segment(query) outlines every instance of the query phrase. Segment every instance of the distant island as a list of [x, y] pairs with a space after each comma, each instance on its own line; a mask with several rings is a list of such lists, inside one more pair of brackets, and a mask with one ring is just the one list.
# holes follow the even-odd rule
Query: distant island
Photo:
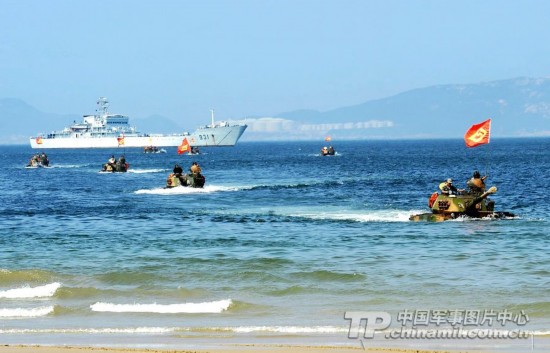
[[[496, 137], [523, 137], [550, 136], [550, 78], [515, 78], [506, 80], [469, 84], [439, 85], [411, 90], [385, 98], [323, 112], [312, 110], [300, 110], [281, 113], [274, 116], [262, 116], [260, 111], [257, 116], [245, 117], [234, 121], [244, 122], [250, 125], [240, 141], [320, 140], [329, 134], [333, 140], [451, 138], [460, 138], [469, 125], [489, 118], [493, 118], [492, 135]], [[0, 138], [3, 144], [26, 144], [30, 135], [61, 128], [73, 121], [74, 115], [45, 113], [19, 99], [5, 98], [0, 100], [0, 118], [3, 123]], [[143, 119], [134, 119], [141, 129], [160, 133], [177, 132], [184, 128], [169, 118], [156, 115]]]

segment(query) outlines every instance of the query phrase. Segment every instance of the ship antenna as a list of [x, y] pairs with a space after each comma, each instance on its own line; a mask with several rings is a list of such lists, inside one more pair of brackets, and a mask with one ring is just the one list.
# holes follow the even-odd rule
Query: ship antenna
[[212, 123], [211, 124], [213, 128], [215, 126], [214, 119], [214, 110], [212, 109], [210, 109], [211, 113], [211, 119]]
[[106, 97], [100, 97], [97, 102], [98, 106], [98, 113], [101, 115], [106, 115], [108, 114], [107, 109], [108, 111], [108, 105], [109, 105], [108, 101]]

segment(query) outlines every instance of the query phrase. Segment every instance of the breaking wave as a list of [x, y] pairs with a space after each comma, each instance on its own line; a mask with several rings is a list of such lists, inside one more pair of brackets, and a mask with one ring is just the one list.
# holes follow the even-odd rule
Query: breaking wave
[[0, 318], [29, 318], [45, 316], [49, 314], [54, 312], [54, 306], [43, 306], [45, 307], [27, 308], [9, 308], [0, 309]]
[[16, 299], [33, 298], [37, 298], [52, 297], [55, 293], [61, 286], [61, 284], [57, 282], [35, 287], [26, 286], [18, 288], [11, 289], [0, 291], [0, 298]]
[[220, 313], [228, 309], [232, 303], [231, 299], [215, 301], [210, 302], [196, 303], [170, 304], [159, 304], [155, 303], [151, 304], [117, 304], [100, 302], [90, 305], [91, 311], [102, 312], [133, 313], [160, 313], [164, 314], [191, 313]]

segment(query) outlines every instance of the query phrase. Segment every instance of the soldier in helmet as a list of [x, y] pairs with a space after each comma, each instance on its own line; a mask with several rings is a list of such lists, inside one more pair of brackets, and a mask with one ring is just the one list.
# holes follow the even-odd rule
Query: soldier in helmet
[[191, 167], [190, 168], [190, 172], [195, 175], [200, 175], [202, 170], [201, 169], [197, 162], [193, 162]]
[[104, 166], [104, 170], [107, 170], [107, 166], [109, 166], [111, 167], [111, 171], [116, 171], [116, 160], [114, 156], [115, 155], [111, 155], [111, 156], [108, 161], [106, 165]]
[[175, 164], [173, 171], [174, 175], [179, 179], [181, 184], [184, 185], [186, 185], [185, 179], [183, 177], [183, 171], [182, 167], [178, 164]]
[[463, 189], [457, 189], [453, 184], [451, 177], [444, 182], [442, 182], [439, 186], [442, 192], [442, 194], [449, 195], [455, 195], [464, 191]]
[[467, 181], [467, 185], [472, 193], [481, 193], [485, 191], [485, 182], [484, 182], [487, 177], [488, 176], [483, 176], [482, 178], [478, 170], [474, 171], [473, 176], [470, 180]]

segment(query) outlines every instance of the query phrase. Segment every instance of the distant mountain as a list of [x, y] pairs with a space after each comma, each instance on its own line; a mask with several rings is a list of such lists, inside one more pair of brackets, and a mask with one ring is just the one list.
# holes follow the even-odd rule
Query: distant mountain
[[[257, 117], [239, 120], [247, 123], [249, 127], [243, 136], [242, 140], [314, 140], [329, 135], [335, 140], [345, 139], [441, 138], [460, 138], [470, 125], [492, 118], [492, 136], [550, 136], [550, 78], [518, 78], [506, 80], [464, 85], [441, 85], [415, 89], [382, 99], [368, 101], [364, 103], [323, 112], [312, 110], [300, 110], [282, 113], [271, 117]], [[60, 129], [75, 121], [81, 121], [81, 115], [75, 115], [44, 113], [18, 99], [6, 98], [0, 100], [0, 144], [28, 143], [28, 136]], [[165, 133], [182, 132], [182, 128], [171, 119], [156, 114], [143, 119], [132, 119], [131, 123], [136, 125], [142, 132]]]
[[252, 138], [279, 139], [284, 135], [275, 133], [272, 125], [289, 127], [284, 133], [289, 139], [312, 138], [320, 138], [326, 134], [338, 139], [359, 138], [424, 138], [461, 137], [470, 125], [492, 117], [492, 136], [550, 136], [550, 79], [518, 78], [514, 79], [467, 85], [441, 85], [411, 90], [403, 93], [382, 99], [369, 101], [361, 104], [322, 112], [311, 110], [299, 110], [279, 114], [274, 117], [259, 119], [248, 119], [249, 129], [246, 134]]
[[[11, 98], [0, 99], [0, 124], [2, 124], [2, 128], [0, 131], [0, 144], [15, 144], [28, 143], [29, 136], [34, 135], [40, 132], [46, 132], [66, 126], [71, 121], [77, 118], [76, 116], [45, 113], [38, 110], [19, 99]], [[60, 125], [62, 123], [65, 125]]]
[[151, 133], [164, 133], [162, 134], [180, 133], [184, 131], [182, 127], [178, 124], [172, 120], [166, 117], [156, 114], [158, 115], [152, 115], [145, 118], [137, 118], [135, 119], [131, 118], [130, 123], [135, 126], [140, 131]]

